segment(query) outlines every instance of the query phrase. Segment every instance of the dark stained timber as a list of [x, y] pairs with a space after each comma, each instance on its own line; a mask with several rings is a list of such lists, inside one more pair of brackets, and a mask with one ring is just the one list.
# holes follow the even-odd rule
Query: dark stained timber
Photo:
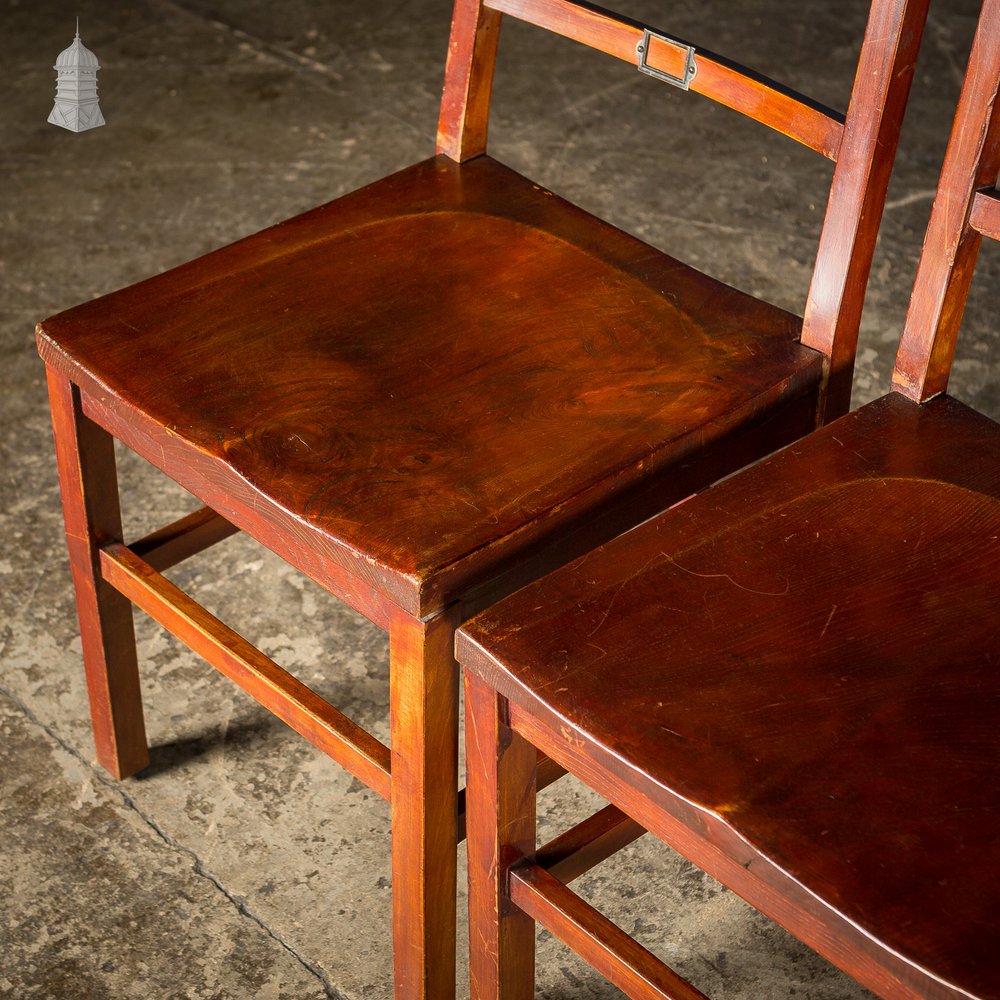
[[[562, 0], [455, 1], [438, 126], [438, 156], [163, 274], [51, 317], [38, 326], [38, 345], [53, 387], [53, 419], [96, 741], [101, 762], [118, 777], [133, 773], [147, 762], [129, 600], [146, 607], [292, 725], [392, 801], [394, 991], [398, 1000], [449, 1000], [455, 990], [456, 843], [465, 830], [457, 781], [459, 674], [453, 653], [455, 628], [473, 613], [845, 411], [861, 304], [926, 10], [926, 0], [874, 0], [863, 40], [849, 110], [842, 115], [700, 49], [692, 87], [837, 160], [810, 297], [800, 317], [730, 287], [614, 228], [487, 155], [491, 88], [504, 16], [528, 17], [600, 48], [634, 47], [643, 30], [608, 12]], [[390, 634], [391, 752], [311, 695], [158, 573], [236, 531], [243, 531]], [[199, 499], [205, 508], [125, 547], [118, 514], [112, 439], [122, 442]], [[561, 862], [564, 871], [590, 863], [634, 830], [614, 823]], [[651, 36], [646, 68], [670, 71], [678, 47]], [[564, 773], [554, 760], [530, 760], [539, 787]], [[530, 922], [516, 920], [502, 932], [517, 939]]]
[[[572, 876], [631, 836], [628, 820], [653, 833], [880, 996], [897, 1000], [1000, 997], [996, 928], [1000, 877], [1000, 425], [945, 394], [957, 335], [981, 239], [1000, 236], [995, 187], [1000, 169], [1000, 125], [994, 111], [1000, 76], [1000, 0], [986, 0], [981, 14], [897, 357], [893, 391], [617, 538], [471, 619], [457, 634], [457, 651], [471, 692], [467, 733], [496, 732], [468, 750], [485, 770], [468, 803], [473, 1000], [531, 996], [533, 963], [497, 931], [496, 914], [531, 943], [523, 917], [543, 923], [633, 998], [671, 996], [670, 971], [555, 878], [564, 863]], [[531, 777], [504, 763], [511, 746], [544, 754], [607, 798], [610, 807], [542, 849], [506, 833], [535, 823]]]

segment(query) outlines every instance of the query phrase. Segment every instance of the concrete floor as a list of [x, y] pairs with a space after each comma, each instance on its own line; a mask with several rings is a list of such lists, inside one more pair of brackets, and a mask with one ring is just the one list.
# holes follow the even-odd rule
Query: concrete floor
[[[3, 390], [0, 552], [0, 995], [21, 998], [389, 997], [389, 808], [142, 617], [137, 621], [154, 764], [140, 777], [114, 784], [94, 764], [40, 365], [33, 351], [32, 324], [54, 311], [144, 277], [349, 190], [431, 153], [449, 11], [447, 1], [144, 0], [134, 5], [7, 1], [0, 16], [4, 85], [0, 244]], [[515, 23], [504, 30], [493, 129], [493, 154], [560, 193], [724, 279], [798, 311], [804, 302], [830, 164], [730, 112], [643, 78], [623, 64]], [[647, 838], [582, 881], [585, 893], [714, 997], [856, 998], [865, 992], [663, 847]], [[384, 637], [253, 544], [238, 538], [182, 567], [173, 576], [304, 680], [386, 739], [387, 653]], [[884, 392], [978, 5], [972, 0], [934, 3], [875, 264], [860, 347], [856, 402]], [[786, 4], [778, 0], [637, 2], [622, 9], [756, 67], [844, 107], [866, 6], [859, 0]], [[84, 41], [98, 54], [105, 127], [79, 136], [46, 124], [54, 87], [53, 57], [70, 42], [77, 12]], [[995, 311], [980, 293], [970, 308], [953, 383], [955, 394], [1000, 418], [1000, 379], [987, 363]], [[191, 499], [125, 454], [124, 499], [130, 529], [140, 531], [190, 509]], [[541, 941], [538, 996], [594, 1000], [618, 994], [550, 939]], [[591, 802], [578, 785], [547, 792], [549, 833]], [[977, 285], [996, 279], [1000, 258], [989, 253]]]

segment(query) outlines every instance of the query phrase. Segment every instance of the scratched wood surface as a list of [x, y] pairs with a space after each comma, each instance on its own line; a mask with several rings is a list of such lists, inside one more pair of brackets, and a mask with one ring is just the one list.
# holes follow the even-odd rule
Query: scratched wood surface
[[[743, 893], [756, 905], [779, 915], [791, 881], [802, 884], [824, 926], [818, 945], [865, 982], [890, 953], [981, 998], [1000, 996], [995, 930], [1000, 808], [1000, 628], [1000, 426], [946, 396], [919, 406], [894, 392], [526, 589], [466, 625], [458, 636], [459, 658], [530, 716], [554, 720], [550, 731], [586, 776], [612, 775], [617, 787], [666, 816], [681, 816], [701, 844], [737, 846], [767, 882]], [[855, 935], [862, 932], [850, 963], [837, 950], [836, 938]], [[800, 913], [784, 922], [795, 932], [809, 921]]]
[[801, 321], [677, 262], [561, 200], [485, 156], [461, 166], [443, 157], [416, 165], [356, 193], [158, 277], [56, 316], [40, 326], [42, 356], [95, 396], [166, 431], [166, 449], [181, 444], [231, 470], [249, 489], [258, 514], [278, 525], [289, 514], [336, 542], [348, 569], [363, 565], [405, 608], [427, 613], [446, 599], [432, 586], [437, 575], [459, 563], [490, 565], [549, 522], [595, 503], [595, 490], [621, 491], [649, 473], [818, 387], [822, 356], [796, 343]]

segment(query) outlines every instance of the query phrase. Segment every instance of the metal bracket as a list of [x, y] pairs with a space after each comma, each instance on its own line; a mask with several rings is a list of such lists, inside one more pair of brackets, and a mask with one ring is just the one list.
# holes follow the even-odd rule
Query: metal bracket
[[[697, 71], [694, 47], [678, 41], [668, 36], [653, 32], [649, 29], [644, 29], [642, 37], [637, 46], [637, 54], [638, 58], [637, 67], [640, 72], [670, 84], [686, 91], [690, 89], [690, 83]], [[676, 76], [648, 65], [648, 60], [651, 39], [655, 38], [684, 51], [684, 71], [683, 76]]]

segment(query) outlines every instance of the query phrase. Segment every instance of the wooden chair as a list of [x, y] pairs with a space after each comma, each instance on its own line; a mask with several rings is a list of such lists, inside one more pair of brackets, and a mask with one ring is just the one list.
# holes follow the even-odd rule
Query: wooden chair
[[[561, 0], [456, 0], [435, 158], [169, 272], [52, 317], [38, 327], [39, 350], [48, 368], [58, 461], [98, 758], [115, 776], [130, 776], [148, 763], [130, 607], [139, 606], [393, 806], [393, 924], [396, 996], [446, 998], [454, 989], [456, 845], [464, 823], [457, 786], [458, 686], [453, 630], [469, 614], [723, 475], [814, 428], [821, 414], [845, 410], [862, 300], [927, 0], [875, 0], [846, 118], [721, 58], [593, 7]], [[722, 285], [556, 197], [484, 154], [491, 80], [502, 13], [521, 18], [601, 49], [675, 85], [705, 94], [788, 135], [837, 162], [804, 320]], [[237, 530], [245, 531], [389, 633], [391, 661], [391, 751], [176, 588], [161, 571]], [[123, 543], [113, 450], [115, 437], [195, 495], [206, 507], [130, 545]]]
[[[1000, 998], [996, 916], [1000, 890], [1000, 425], [945, 394], [956, 337], [982, 236], [1000, 239], [1000, 110], [1000, 0], [986, 0], [936, 198], [889, 394], [613, 541], [478, 616], [458, 632], [458, 656], [466, 671], [472, 991], [473, 1000], [521, 1000], [532, 995], [535, 920], [560, 938], [631, 997], [687, 1000], [704, 995], [566, 887], [570, 880], [649, 830], [872, 990], [890, 998]], [[545, 846], [535, 847], [535, 748], [599, 791], [612, 805]]]

